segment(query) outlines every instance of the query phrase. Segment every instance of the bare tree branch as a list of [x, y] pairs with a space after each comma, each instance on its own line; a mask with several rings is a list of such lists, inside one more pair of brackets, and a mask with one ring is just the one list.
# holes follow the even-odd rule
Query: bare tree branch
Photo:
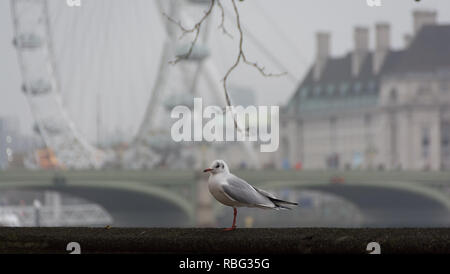
[[[243, 63], [253, 67], [264, 77], [275, 77], [285, 75], [287, 72], [279, 73], [267, 73], [264, 66], [260, 66], [258, 63], [250, 61], [247, 58], [243, 48], [244, 40], [244, 34], [241, 25], [239, 10], [236, 4], [236, 0], [231, 0], [236, 18], [236, 23], [239, 34], [238, 54], [235, 61], [225, 74], [222, 80], [224, 93], [227, 107], [232, 107], [227, 85], [227, 81], [232, 72], [237, 68], [242, 61]], [[194, 39], [192, 40], [191, 45], [187, 53], [179, 56], [174, 60], [169, 63], [175, 64], [184, 59], [188, 59], [192, 53], [194, 47], [197, 42], [202, 24], [212, 12], [216, 3], [221, 12], [221, 22], [219, 26], [223, 33], [231, 37], [232, 37], [225, 27], [224, 23], [225, 21], [225, 12], [221, 0], [211, 0], [210, 6], [198, 23], [197, 23], [191, 28], [185, 28], [180, 21], [175, 20], [164, 13], [168, 20], [178, 25], [182, 32], [181, 38], [188, 33], [195, 33]], [[239, 131], [243, 131], [239, 127], [234, 113], [233, 112], [234, 125]], [[248, 128], [244, 130], [248, 135]]]
[[225, 11], [223, 6], [221, 2], [221, 0], [217, 0], [217, 4], [220, 9], [221, 13], [221, 22], [219, 26], [219, 29], [221, 29], [223, 33], [231, 38], [233, 38], [233, 37], [227, 30], [224, 24], [225, 22]]
[[188, 28], [184, 27], [180, 21], [177, 21], [169, 16], [165, 13], [163, 13], [165, 17], [167, 17], [169, 21], [178, 25], [178, 27], [182, 30], [182, 34], [180, 38], [180, 39], [189, 33], [195, 33], [194, 39], [192, 41], [187, 53], [180, 55], [177, 56], [175, 60], [170, 62], [171, 64], [175, 64], [184, 59], [188, 59], [192, 53], [195, 46], [199, 37], [201, 26], [211, 13], [215, 5], [216, 1], [217, 0], [211, 0], [211, 3], [208, 9], [208, 10], [205, 11], [203, 16], [192, 28]]
[[[231, 0], [233, 5], [233, 8], [235, 12], [237, 29], [238, 29], [240, 38], [239, 43], [239, 51], [236, 59], [233, 65], [229, 69], [222, 80], [227, 106], [231, 107], [231, 102], [227, 86], [227, 82], [228, 78], [232, 72], [236, 69], [242, 60], [246, 64], [251, 66], [255, 68], [259, 71], [262, 76], [267, 77], [274, 77], [281, 76], [286, 74], [286, 72], [276, 74], [272, 73], [267, 73], [264, 67], [259, 66], [256, 62], [252, 62], [248, 60], [243, 49], [244, 35], [242, 30], [239, 11], [236, 4], [235, 0]], [[236, 128], [241, 131], [238, 125], [235, 116], [234, 118], [234, 123]], [[248, 129], [245, 129], [247, 135], [248, 133]]]

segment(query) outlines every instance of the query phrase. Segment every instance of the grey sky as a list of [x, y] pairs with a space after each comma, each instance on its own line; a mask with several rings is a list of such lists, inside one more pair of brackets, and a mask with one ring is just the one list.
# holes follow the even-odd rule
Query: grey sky
[[[247, 0], [239, 3], [243, 23], [300, 81], [308, 67], [314, 59], [315, 51], [315, 32], [320, 30], [330, 31], [332, 35], [332, 55], [340, 55], [346, 53], [353, 47], [352, 33], [354, 25], [361, 25], [370, 27], [371, 35], [371, 46], [374, 44], [373, 34], [374, 24], [379, 21], [389, 22], [392, 26], [392, 42], [394, 49], [403, 46], [403, 34], [412, 32], [412, 10], [419, 7], [437, 10], [439, 23], [448, 23], [450, 19], [450, 1], [444, 0], [423, 0], [421, 4], [411, 0], [383, 0], [383, 7], [369, 8], [364, 0]], [[28, 105], [20, 90], [21, 78], [18, 68], [16, 52], [12, 45], [12, 29], [9, 0], [0, 0], [0, 116], [20, 117], [21, 128], [25, 132], [30, 132], [32, 120]], [[231, 79], [231, 83], [252, 87], [255, 91], [260, 104], [284, 104], [294, 90], [297, 84], [284, 77], [270, 79], [261, 77], [252, 68], [240, 68]], [[228, 48], [218, 60], [219, 73], [225, 71], [235, 55], [236, 38], [227, 42]], [[248, 56], [253, 60], [266, 65], [268, 71], [280, 71], [261, 52], [253, 51], [254, 47], [248, 44]], [[139, 119], [132, 115], [126, 116], [125, 121]], [[226, 22], [229, 29], [233, 28], [232, 22]], [[72, 106], [70, 114], [76, 113], [76, 109]], [[110, 0], [111, 3], [119, 0]]]

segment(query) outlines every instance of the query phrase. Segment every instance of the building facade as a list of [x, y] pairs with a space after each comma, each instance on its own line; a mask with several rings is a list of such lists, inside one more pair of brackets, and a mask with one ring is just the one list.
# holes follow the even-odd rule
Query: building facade
[[390, 24], [380, 23], [375, 26], [375, 47], [372, 51], [369, 47], [369, 29], [364, 27], [356, 27], [354, 33], [354, 50], [342, 57], [330, 56], [330, 33], [317, 33], [317, 52], [315, 62], [286, 106], [282, 109], [280, 146], [277, 163], [288, 163], [292, 167], [299, 165], [306, 169], [336, 168], [341, 169], [387, 169], [432, 170], [450, 169], [450, 26], [436, 23], [436, 11], [415, 11], [413, 14], [414, 34], [405, 36], [405, 47], [400, 50], [392, 50], [390, 42]]

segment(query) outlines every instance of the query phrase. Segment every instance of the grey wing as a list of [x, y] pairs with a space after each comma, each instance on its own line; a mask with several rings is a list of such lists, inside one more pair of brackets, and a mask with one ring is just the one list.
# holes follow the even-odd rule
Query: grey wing
[[264, 190], [254, 187], [258, 192], [267, 197], [270, 199], [277, 199], [273, 194]]
[[263, 195], [270, 199], [270, 201], [274, 203], [277, 206], [284, 208], [287, 208], [281, 205], [284, 205], [282, 204], [293, 205], [298, 205], [298, 203], [294, 202], [293, 202], [282, 200], [278, 198], [271, 193], [261, 189], [255, 187], [256, 191], [257, 191]]
[[275, 204], [268, 198], [255, 190], [255, 188], [243, 180], [233, 175], [226, 178], [228, 184], [224, 184], [223, 187], [224, 192], [231, 198], [236, 201], [243, 204], [248, 205], [267, 207], [274, 208]]

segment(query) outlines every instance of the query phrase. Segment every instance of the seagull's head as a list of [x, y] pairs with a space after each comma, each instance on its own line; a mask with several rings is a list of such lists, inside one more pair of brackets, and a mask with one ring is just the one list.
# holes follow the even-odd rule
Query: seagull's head
[[224, 160], [214, 160], [210, 167], [204, 170], [204, 172], [210, 172], [213, 174], [224, 173], [222, 172], [228, 173], [230, 172], [228, 167]]

